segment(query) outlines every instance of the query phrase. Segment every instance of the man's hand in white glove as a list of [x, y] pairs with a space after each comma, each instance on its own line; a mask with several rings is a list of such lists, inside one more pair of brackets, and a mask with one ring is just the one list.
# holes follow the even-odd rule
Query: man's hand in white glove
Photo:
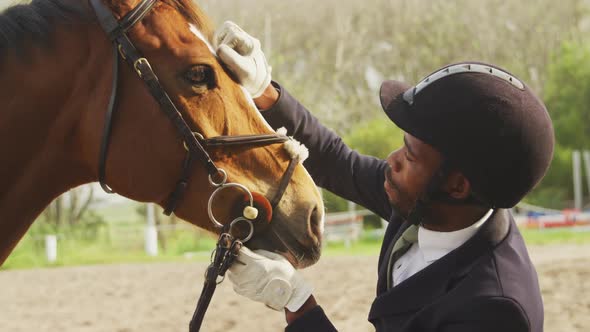
[[214, 39], [215, 46], [219, 57], [236, 77], [241, 85], [255, 98], [261, 96], [270, 83], [271, 79], [271, 68], [268, 64], [261, 48], [260, 41], [243, 31], [239, 26], [232, 22], [227, 21], [223, 25], [215, 34]]
[[233, 284], [234, 290], [239, 294], [256, 301], [261, 302], [273, 309], [278, 310], [285, 308], [291, 312], [296, 312], [310, 297], [312, 293], [312, 286], [303, 279], [286, 259], [280, 255], [270, 252], [258, 249], [255, 253], [244, 246], [240, 251], [238, 258], [230, 268], [228, 274], [228, 278]]

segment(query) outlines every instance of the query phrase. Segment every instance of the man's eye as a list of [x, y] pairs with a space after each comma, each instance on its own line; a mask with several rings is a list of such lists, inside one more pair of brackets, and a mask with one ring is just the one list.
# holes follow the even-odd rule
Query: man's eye
[[414, 160], [409, 156], [408, 152], [405, 152], [405, 157], [408, 161], [413, 162]]

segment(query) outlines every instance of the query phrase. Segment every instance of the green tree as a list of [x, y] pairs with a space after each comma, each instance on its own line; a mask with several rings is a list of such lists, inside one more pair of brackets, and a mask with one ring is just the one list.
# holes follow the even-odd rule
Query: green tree
[[568, 207], [573, 198], [572, 182], [572, 149], [565, 148], [557, 144], [555, 148], [554, 157], [548, 172], [542, 181], [534, 191], [525, 198], [528, 203], [554, 209], [563, 209]]
[[547, 72], [547, 79], [545, 87], [545, 102], [553, 121], [557, 145], [556, 143], [554, 158], [548, 173], [536, 190], [527, 197], [528, 202], [554, 208], [564, 208], [570, 206], [573, 198], [572, 181], [572, 150], [590, 149], [590, 93], [590, 60], [590, 45], [586, 43], [567, 41], [553, 54]]
[[552, 60], [548, 68], [548, 77], [545, 90], [545, 101], [552, 118], [557, 142], [563, 147], [574, 149], [590, 148], [590, 93], [590, 44], [575, 42], [564, 42], [561, 48], [553, 55]]
[[[344, 141], [352, 148], [363, 154], [369, 155], [384, 159], [394, 150], [403, 145], [403, 132], [398, 128], [383, 114], [381, 116], [357, 126], [352, 131], [350, 135], [344, 137]], [[346, 211], [348, 208], [347, 202], [343, 199], [331, 193], [324, 191], [324, 197], [326, 208], [329, 212]]]
[[100, 230], [105, 224], [104, 219], [91, 208], [92, 204], [97, 202], [92, 186], [82, 186], [71, 190], [58, 197], [49, 205], [45, 209], [39, 219], [40, 226], [36, 228], [43, 234], [47, 232], [67, 233], [74, 236], [85, 239], [96, 239]]
[[364, 154], [375, 156], [379, 158], [384, 159], [393, 151], [397, 149], [403, 145], [403, 131], [393, 124], [385, 114], [375, 118], [375, 119], [360, 125], [352, 131], [350, 135], [346, 136], [344, 140], [350, 147]]

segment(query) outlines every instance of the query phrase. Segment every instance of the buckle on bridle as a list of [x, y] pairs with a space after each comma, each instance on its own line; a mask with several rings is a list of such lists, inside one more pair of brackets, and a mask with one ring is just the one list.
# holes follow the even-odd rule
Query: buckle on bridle
[[123, 60], [124, 60], [128, 59], [126, 57], [125, 51], [124, 53], [122, 44], [117, 44], [117, 48], [120, 55]]
[[[199, 141], [204, 141], [205, 139], [203, 135], [197, 132], [193, 132], [194, 137]], [[183, 145], [186, 151], [189, 152], [190, 152], [190, 150], [185, 140], [184, 142], [183, 140]]]
[[134, 63], [133, 66], [140, 78], [143, 78], [143, 73], [141, 68], [139, 67], [142, 66], [147, 66], [147, 67], [151, 72], [152, 70], [151, 66], [147, 59], [142, 57], [142, 58], [137, 59]]

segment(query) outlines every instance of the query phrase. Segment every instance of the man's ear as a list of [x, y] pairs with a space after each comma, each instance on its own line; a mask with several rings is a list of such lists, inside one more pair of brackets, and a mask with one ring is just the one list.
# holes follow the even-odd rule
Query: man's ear
[[462, 200], [460, 199], [465, 199], [469, 196], [471, 192], [471, 188], [469, 180], [459, 171], [452, 171], [447, 177], [444, 187], [444, 189], [452, 198]]

